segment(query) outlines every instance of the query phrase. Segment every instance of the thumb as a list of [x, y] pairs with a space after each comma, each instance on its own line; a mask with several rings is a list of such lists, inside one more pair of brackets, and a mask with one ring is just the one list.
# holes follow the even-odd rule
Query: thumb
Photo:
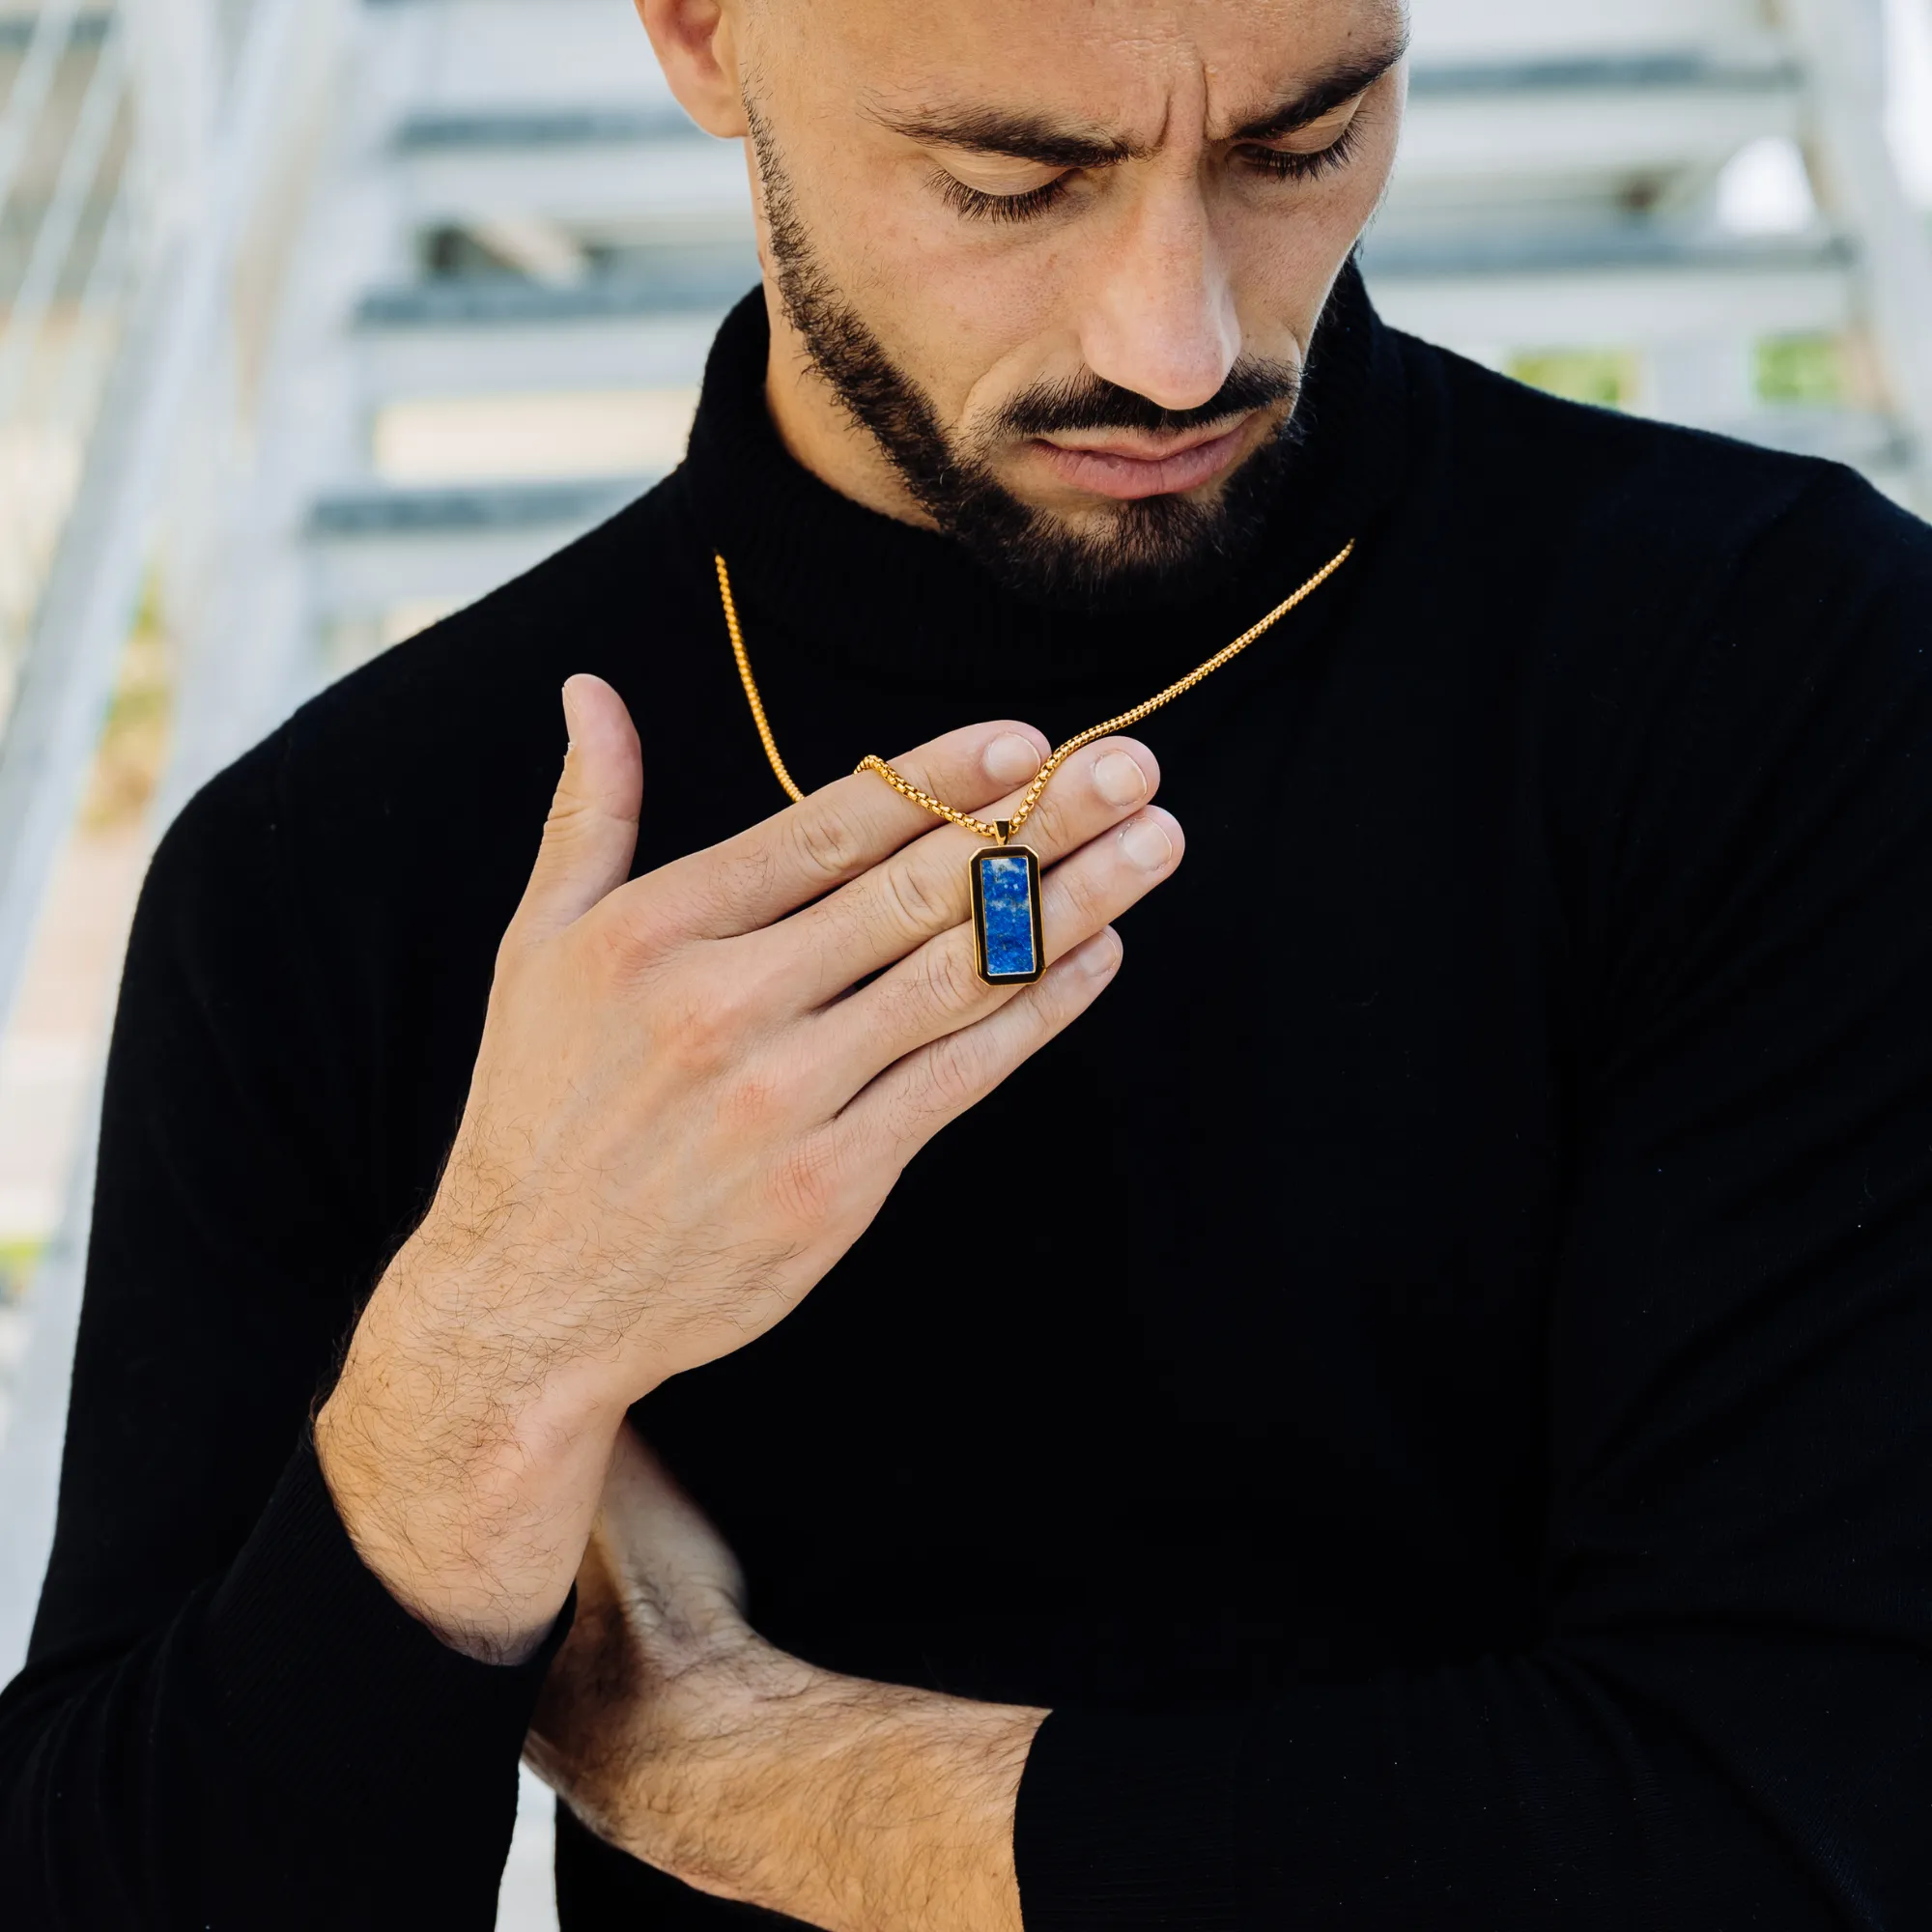
[[545, 824], [540, 850], [519, 910], [518, 923], [540, 931], [554, 931], [575, 921], [626, 880], [635, 851], [642, 783], [641, 752], [632, 718], [615, 690], [599, 676], [578, 673], [563, 684], [562, 702], [570, 740], [565, 764]]

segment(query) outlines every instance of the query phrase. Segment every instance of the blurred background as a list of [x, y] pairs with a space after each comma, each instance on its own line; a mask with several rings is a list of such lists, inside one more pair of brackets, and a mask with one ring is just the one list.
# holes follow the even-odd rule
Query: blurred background
[[[669, 100], [626, 0], [0, 0], [0, 1680], [18, 1665], [47, 1545], [89, 1198], [93, 1106], [127, 921], [152, 841], [188, 793], [318, 687], [558, 548], [677, 463], [711, 331], [756, 272], [740, 152], [697, 133]], [[1417, 0], [1412, 111], [1395, 189], [1364, 250], [1371, 286], [1390, 321], [1558, 393], [1853, 463], [1884, 490], [1932, 515], [1932, 0]], [[550, 1924], [545, 1805], [531, 1798], [506, 1877], [501, 1923], [520, 1932]]]

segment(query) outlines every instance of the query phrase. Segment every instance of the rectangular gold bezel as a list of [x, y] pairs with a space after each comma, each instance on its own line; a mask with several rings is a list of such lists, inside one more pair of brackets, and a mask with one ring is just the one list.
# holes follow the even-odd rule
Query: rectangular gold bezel
[[[978, 978], [988, 986], [1014, 986], [1034, 983], [1043, 976], [1045, 965], [1040, 903], [1039, 866], [1037, 855], [1028, 846], [1010, 843], [975, 854], [969, 863], [973, 913], [972, 923]], [[1034, 970], [1021, 974], [992, 974], [988, 969], [986, 954], [985, 909], [982, 867], [990, 860], [1016, 855], [1025, 861], [1028, 874], [1028, 900], [1032, 930]]]

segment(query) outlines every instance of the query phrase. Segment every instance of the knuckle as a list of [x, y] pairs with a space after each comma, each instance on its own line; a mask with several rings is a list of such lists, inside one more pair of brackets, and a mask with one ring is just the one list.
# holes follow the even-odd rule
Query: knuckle
[[1043, 980], [1024, 989], [1016, 1015], [1023, 1037], [1022, 1052], [1030, 1053], [1085, 1009], [1093, 997], [1094, 983], [1088, 975], [1076, 971], [1065, 973], [1050, 972]]
[[1052, 851], [1063, 851], [1070, 844], [1072, 836], [1065, 799], [1057, 797], [1050, 788], [1040, 798], [1027, 830], [1030, 842]]
[[903, 931], [913, 934], [926, 934], [952, 923], [952, 910], [933, 889], [933, 884], [916, 864], [909, 863], [883, 868], [878, 874], [880, 894], [888, 918]]
[[977, 1098], [980, 1083], [980, 1057], [976, 1043], [957, 1034], [934, 1044], [925, 1055], [922, 1082], [925, 1111], [950, 1115], [961, 1111]]
[[1056, 881], [1063, 910], [1083, 933], [1089, 928], [1104, 923], [1111, 903], [1106, 881], [1096, 868], [1072, 864], [1065, 868]]
[[865, 854], [861, 831], [847, 813], [817, 803], [810, 809], [796, 811], [786, 819], [791, 855], [810, 875], [827, 885], [842, 882], [863, 866]]
[[696, 1076], [714, 1076], [735, 1061], [752, 1027], [751, 1002], [742, 983], [728, 975], [696, 977], [682, 975], [665, 988], [653, 1006], [649, 1029], [658, 1054]]
[[929, 946], [922, 956], [918, 982], [923, 1001], [944, 1012], [960, 1012], [980, 1006], [987, 990], [980, 980], [965, 949], [957, 944], [942, 943]]

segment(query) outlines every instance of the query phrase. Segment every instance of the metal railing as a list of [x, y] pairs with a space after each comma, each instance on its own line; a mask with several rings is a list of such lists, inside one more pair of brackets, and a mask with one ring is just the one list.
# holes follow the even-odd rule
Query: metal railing
[[[10, 1009], [49, 869], [74, 808], [140, 590], [157, 514], [189, 422], [229, 327], [226, 298], [236, 249], [275, 135], [302, 0], [250, 0], [211, 14], [207, 0], [128, 0], [102, 19], [62, 2], [43, 10], [18, 79], [34, 76], [25, 99], [18, 81], [0, 121], [0, 159], [19, 151], [14, 197], [39, 169], [47, 188], [0, 337], [0, 446], [20, 449], [23, 488], [0, 525], [14, 595], [0, 623], [11, 689], [0, 742], [0, 1023]], [[182, 48], [219, 71], [200, 76], [206, 126], [182, 128], [177, 96], [163, 111], [147, 103], [179, 80]], [[77, 95], [65, 126], [46, 127], [64, 91]]]
[[131, 119], [126, 36], [116, 14], [83, 13], [74, 0], [51, 0], [35, 17], [0, 120], [0, 235], [9, 245], [0, 317], [0, 706], [15, 681], [48, 567], [78, 483], [101, 386], [116, 348], [131, 275], [133, 232], [121, 190]]

